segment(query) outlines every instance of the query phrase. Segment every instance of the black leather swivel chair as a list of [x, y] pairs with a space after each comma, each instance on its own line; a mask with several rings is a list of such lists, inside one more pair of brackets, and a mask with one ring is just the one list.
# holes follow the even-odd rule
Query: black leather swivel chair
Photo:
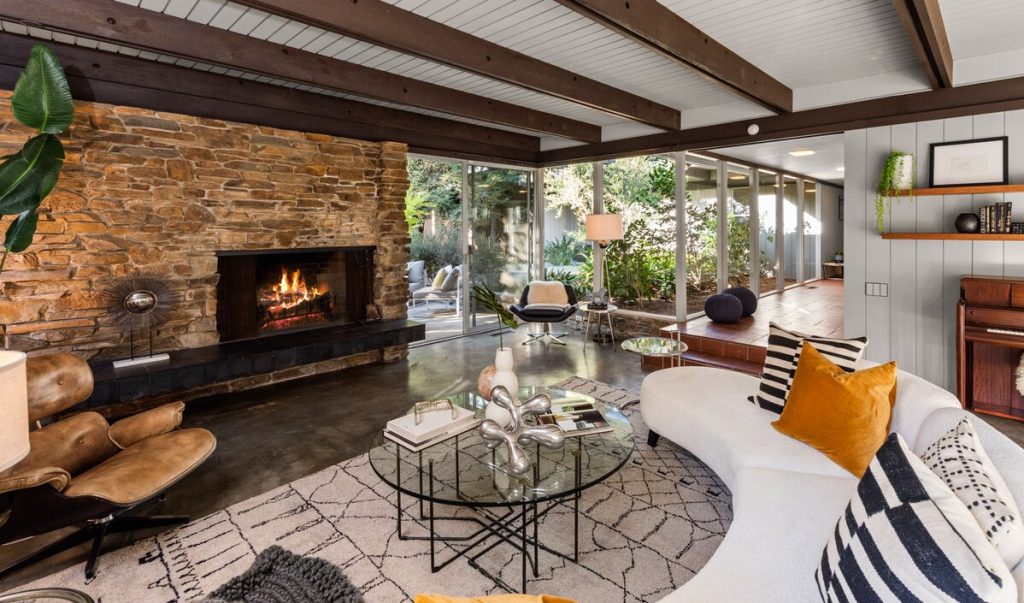
[[558, 333], [551, 333], [551, 324], [564, 322], [578, 310], [578, 301], [574, 289], [568, 285], [564, 285], [567, 298], [567, 307], [551, 304], [529, 304], [530, 285], [525, 288], [518, 304], [509, 306], [510, 311], [525, 322], [530, 323], [543, 323], [544, 327], [543, 332], [538, 334], [528, 333], [528, 338], [522, 345], [526, 345], [546, 338], [561, 346], [567, 344], [559, 338], [566, 336], [568, 332]]

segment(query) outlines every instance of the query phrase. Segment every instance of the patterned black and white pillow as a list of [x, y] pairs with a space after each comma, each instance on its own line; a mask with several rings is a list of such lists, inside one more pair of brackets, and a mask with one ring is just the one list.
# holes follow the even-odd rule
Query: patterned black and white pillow
[[839, 339], [813, 336], [787, 330], [771, 322], [766, 358], [761, 377], [758, 393], [748, 399], [764, 409], [780, 414], [782, 413], [797, 367], [803, 342], [808, 341], [826, 357], [847, 372], [854, 372], [868, 342], [867, 338]]
[[918, 458], [911, 452], [898, 434], [890, 434], [858, 485], [857, 491], [841, 517], [823, 553], [821, 563], [814, 576], [824, 602], [873, 601], [961, 601], [1010, 602], [1017, 600], [1017, 590], [1009, 569], [962, 501]]
[[971, 423], [965, 418], [926, 449], [921, 458], [934, 473], [939, 476], [972, 513], [989, 540], [996, 548], [1007, 565], [1012, 568], [1024, 558], [1024, 521], [1007, 485], [984, 449]]

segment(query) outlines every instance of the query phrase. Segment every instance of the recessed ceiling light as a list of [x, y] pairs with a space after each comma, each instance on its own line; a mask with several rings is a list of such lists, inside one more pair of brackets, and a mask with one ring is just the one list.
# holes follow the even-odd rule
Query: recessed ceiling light
[[835, 168], [837, 172], [845, 172], [845, 167], [843, 166], [839, 166]]
[[810, 156], [815, 154], [814, 150], [807, 149], [798, 150], [790, 151], [788, 154], [795, 157], [799, 157]]

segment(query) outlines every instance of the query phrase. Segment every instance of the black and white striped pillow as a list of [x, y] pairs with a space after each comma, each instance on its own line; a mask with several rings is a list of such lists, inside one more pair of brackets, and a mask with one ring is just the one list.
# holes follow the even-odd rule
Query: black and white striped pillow
[[786, 330], [774, 323], [770, 323], [770, 330], [767, 353], [761, 377], [758, 393], [748, 399], [765, 409], [781, 415], [790, 390], [798, 363], [803, 342], [808, 341], [826, 357], [847, 372], [854, 372], [868, 342], [867, 338], [841, 339], [819, 337]]
[[1017, 590], [1009, 569], [963, 502], [911, 452], [898, 434], [891, 434], [879, 450], [864, 476], [825, 548], [815, 577], [821, 597], [825, 603], [859, 601], [1017, 601]]

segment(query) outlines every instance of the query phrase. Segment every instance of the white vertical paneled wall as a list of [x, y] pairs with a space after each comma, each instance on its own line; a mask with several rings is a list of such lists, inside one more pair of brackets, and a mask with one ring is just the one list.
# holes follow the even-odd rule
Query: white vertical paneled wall
[[[868, 335], [867, 358], [881, 362], [895, 359], [899, 367], [950, 390], [955, 388], [955, 310], [959, 295], [959, 279], [965, 275], [1024, 276], [1024, 242], [882, 240], [875, 227], [874, 192], [882, 165], [890, 149], [915, 153], [918, 186], [928, 186], [928, 152], [930, 143], [1008, 135], [1010, 183], [1024, 182], [1024, 111], [1012, 111], [850, 131], [845, 133], [845, 200], [844, 227], [845, 267], [845, 335], [852, 336]], [[1024, 219], [1024, 194], [954, 195], [895, 200], [886, 216], [886, 230], [896, 232], [953, 232], [955, 216], [997, 201], [1014, 201], [1015, 220]], [[887, 283], [888, 297], [865, 296], [865, 282]]]

